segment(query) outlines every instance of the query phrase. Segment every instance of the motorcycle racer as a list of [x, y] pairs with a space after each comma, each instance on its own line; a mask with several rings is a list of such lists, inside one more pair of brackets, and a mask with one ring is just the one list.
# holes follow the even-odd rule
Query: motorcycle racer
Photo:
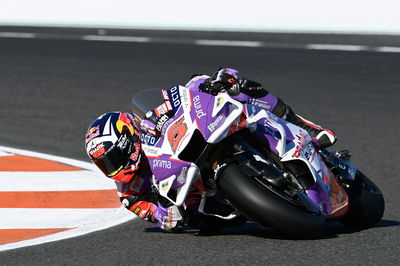
[[[237, 221], [230, 223], [220, 219], [214, 219], [197, 214], [196, 210], [202, 191], [202, 181], [200, 177], [194, 183], [185, 204], [187, 210], [192, 210], [190, 216], [181, 209], [166, 202], [151, 186], [152, 171], [141, 147], [140, 134], [146, 133], [157, 134], [152, 127], [147, 126], [148, 122], [157, 125], [157, 123], [170, 108], [170, 99], [164, 93], [164, 104], [148, 112], [141, 125], [133, 113], [115, 112], [107, 113], [97, 118], [91, 125], [86, 134], [85, 141], [87, 154], [94, 164], [108, 177], [116, 181], [117, 189], [122, 205], [144, 220], [155, 223], [162, 229], [167, 231], [178, 232], [182, 231], [184, 223], [203, 229], [212, 228], [217, 229], [224, 226], [235, 225]], [[185, 87], [191, 90], [205, 92], [215, 95], [222, 91], [226, 91], [235, 99], [243, 103], [253, 104], [272, 112], [276, 115], [307, 130], [316, 139], [315, 144], [321, 148], [324, 148], [331, 145], [336, 141], [336, 137], [332, 131], [324, 129], [305, 119], [295, 114], [293, 110], [285, 103], [262, 87], [260, 83], [244, 78], [239, 78], [237, 70], [230, 68], [221, 68], [211, 77], [204, 75], [194, 75]]]
[[256, 105], [263, 108], [284, 119], [289, 122], [294, 124], [308, 131], [311, 136], [314, 137], [319, 148], [325, 148], [334, 144], [337, 139], [335, 133], [316, 124], [296, 114], [291, 107], [282, 100], [269, 92], [269, 91], [262, 87], [260, 83], [254, 81], [246, 78], [239, 78], [239, 73], [236, 69], [228, 68], [221, 68], [211, 77], [205, 75], [197, 74], [193, 75], [191, 80], [185, 85], [186, 88], [203, 91], [215, 95], [222, 91], [227, 91], [234, 99], [244, 103]]

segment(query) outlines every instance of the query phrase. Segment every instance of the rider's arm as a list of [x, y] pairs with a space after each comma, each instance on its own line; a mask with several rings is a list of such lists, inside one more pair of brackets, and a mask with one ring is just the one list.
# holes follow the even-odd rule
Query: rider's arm
[[178, 232], [183, 224], [183, 219], [179, 210], [174, 206], [166, 206], [159, 202], [162, 202], [158, 193], [152, 191], [147, 184], [147, 182], [138, 181], [141, 177], [137, 176], [128, 183], [124, 183], [116, 182], [118, 191], [122, 205], [142, 219], [157, 224], [157, 226], [166, 231]]
[[116, 182], [117, 187], [117, 191], [120, 197], [120, 200], [123, 206], [144, 220], [155, 223], [157, 220], [155, 214], [157, 207], [157, 195], [151, 191], [150, 185], [148, 180], [146, 180], [141, 176], [136, 175], [130, 182], [126, 183]]

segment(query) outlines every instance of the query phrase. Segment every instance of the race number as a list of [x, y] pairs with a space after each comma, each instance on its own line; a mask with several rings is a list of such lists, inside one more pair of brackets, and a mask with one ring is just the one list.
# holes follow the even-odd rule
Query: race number
[[182, 117], [182, 118], [175, 122], [170, 128], [168, 132], [168, 140], [174, 153], [176, 152], [178, 146], [182, 139], [185, 135], [188, 129], [187, 125], [182, 121], [184, 121], [184, 117]]

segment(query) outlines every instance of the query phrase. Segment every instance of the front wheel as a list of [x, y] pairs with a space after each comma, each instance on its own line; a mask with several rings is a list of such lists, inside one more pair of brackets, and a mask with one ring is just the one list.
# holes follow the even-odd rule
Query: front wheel
[[222, 192], [235, 208], [252, 221], [256, 222], [263, 226], [269, 227], [286, 235], [293, 238], [313, 238], [318, 237], [324, 234], [326, 230], [326, 224], [325, 217], [320, 214], [313, 214], [291, 204], [282, 198], [275, 195], [270, 191], [258, 183], [252, 178], [246, 174], [236, 164], [230, 164], [222, 172], [217, 181], [219, 188]]
[[354, 228], [368, 228], [374, 225], [380, 221], [384, 213], [385, 205], [383, 196], [379, 188], [369, 179], [363, 174], [358, 169], [354, 181], [348, 184], [344, 184], [344, 187], [349, 197], [349, 203], [350, 207], [348, 213], [339, 221], [344, 224]]

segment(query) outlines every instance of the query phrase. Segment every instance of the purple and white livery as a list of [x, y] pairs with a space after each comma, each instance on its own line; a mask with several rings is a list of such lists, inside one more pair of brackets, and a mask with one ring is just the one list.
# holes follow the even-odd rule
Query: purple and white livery
[[[307, 131], [276, 116], [270, 112], [276, 104], [277, 98], [272, 96], [261, 103], [243, 104], [245, 95], [231, 96], [226, 92], [222, 92], [215, 96], [193, 90], [208, 76], [199, 76], [189, 82], [186, 87], [176, 86], [162, 92], [164, 102], [153, 112], [144, 113], [157, 105], [149, 99], [154, 99], [154, 91], [145, 91], [133, 98], [134, 110], [143, 114], [141, 139], [143, 149], [153, 173], [153, 185], [162, 197], [166, 198], [176, 206], [185, 209], [188, 195], [193, 189], [193, 184], [201, 179], [203, 185], [201, 201], [198, 206], [199, 213], [215, 216], [224, 219], [233, 219], [242, 215], [253, 221], [294, 237], [313, 237], [321, 235], [325, 230], [327, 221], [336, 220], [355, 226], [370, 226], [378, 222], [383, 214], [383, 197], [378, 188], [348, 161], [340, 158], [341, 154], [317, 149]], [[230, 213], [208, 213], [205, 207], [215, 196], [233, 209]], [[367, 208], [362, 204], [369, 204], [368, 210], [360, 214], [360, 208]], [[362, 190], [361, 195], [355, 190]]]

